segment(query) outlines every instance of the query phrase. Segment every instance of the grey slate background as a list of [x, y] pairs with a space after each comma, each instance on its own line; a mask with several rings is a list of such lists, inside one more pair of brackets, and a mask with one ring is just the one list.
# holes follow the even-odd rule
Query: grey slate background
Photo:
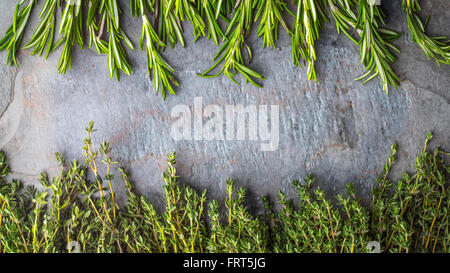
[[[82, 159], [81, 147], [85, 135], [83, 126], [93, 119], [98, 130], [94, 136], [97, 143], [104, 139], [112, 143], [113, 157], [129, 170], [137, 189], [148, 196], [156, 203], [160, 203], [161, 174], [166, 168], [165, 156], [175, 150], [178, 155], [178, 172], [182, 181], [200, 189], [207, 188], [210, 197], [220, 199], [224, 196], [226, 178], [232, 177], [238, 185], [250, 188], [249, 202], [254, 205], [259, 197], [265, 194], [275, 196], [280, 188], [292, 195], [293, 190], [290, 184], [293, 179], [301, 179], [308, 173], [314, 174], [319, 185], [332, 195], [343, 191], [345, 182], [353, 182], [361, 195], [367, 196], [390, 151], [390, 146], [394, 141], [399, 143], [399, 162], [395, 165], [391, 178], [398, 179], [404, 171], [413, 171], [415, 157], [420, 153], [427, 132], [431, 130], [436, 135], [433, 144], [450, 151], [449, 101], [450, 97], [450, 66], [438, 67], [435, 62], [427, 59], [409, 37], [405, 16], [401, 11], [401, 1], [383, 1], [389, 27], [405, 33], [395, 44], [402, 50], [393, 68], [403, 80], [399, 89], [391, 88], [389, 96], [385, 95], [377, 79], [363, 85], [352, 80], [365, 71], [359, 62], [359, 49], [344, 36], [336, 34], [334, 23], [326, 23], [317, 46], [318, 59], [317, 63], [318, 83], [306, 80], [305, 71], [292, 66], [290, 40], [282, 30], [276, 49], [262, 49], [262, 39], [256, 39], [253, 31], [249, 41], [254, 53], [252, 67], [267, 78], [262, 89], [249, 85], [236, 86], [226, 77], [203, 79], [195, 76], [209, 67], [218, 48], [210, 41], [203, 38], [194, 44], [190, 25], [185, 26], [186, 48], [167, 49], [163, 56], [177, 71], [176, 75], [181, 83], [177, 96], [168, 96], [166, 103], [153, 94], [153, 84], [148, 78], [145, 63], [145, 53], [137, 49], [127, 54], [135, 72], [131, 77], [124, 76], [120, 82], [108, 78], [106, 57], [97, 55], [93, 49], [74, 50], [72, 69], [65, 75], [58, 75], [56, 69], [61, 48], [46, 61], [25, 52], [20, 53], [20, 68], [0, 66], [0, 149], [7, 153], [15, 177], [36, 185], [41, 171], [57, 173], [57, 164], [53, 156], [55, 151], [64, 153], [67, 159]], [[254, 104], [278, 104], [280, 108], [280, 148], [274, 152], [260, 152], [258, 143], [249, 141], [174, 141], [170, 136], [171, 108], [179, 104], [192, 105], [195, 96], [203, 97], [203, 105]], [[450, 36], [450, 2], [446, 0], [422, 1], [424, 12], [431, 15], [429, 29], [431, 33]], [[129, 16], [128, 1], [123, 1], [124, 15], [120, 21], [136, 46], [140, 34], [141, 20]], [[4, 33], [11, 21], [16, 0], [0, 1], [0, 32]], [[32, 16], [32, 22], [23, 41], [28, 41], [38, 21], [37, 15], [44, 1], [40, 1]], [[123, 186], [117, 182], [115, 188], [123, 193]], [[0, 60], [3, 64], [7, 53], [1, 52]]]

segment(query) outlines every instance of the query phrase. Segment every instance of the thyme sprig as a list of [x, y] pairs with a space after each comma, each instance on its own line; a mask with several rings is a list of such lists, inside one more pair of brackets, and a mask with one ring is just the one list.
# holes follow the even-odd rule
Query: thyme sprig
[[[250, 82], [258, 87], [262, 87], [258, 82], [257, 84], [256, 79], [264, 80], [263, 76], [257, 72], [246, 66], [242, 52], [244, 46], [247, 51], [250, 63], [252, 58], [252, 52], [249, 46], [246, 44], [245, 39], [249, 33], [253, 24], [253, 14], [256, 7], [257, 1], [241, 0], [236, 3], [235, 10], [233, 17], [228, 25], [225, 35], [227, 38], [213, 59], [213, 61], [217, 62], [204, 72], [202, 74], [198, 74], [200, 77], [209, 78], [217, 77], [221, 74], [225, 75], [235, 83], [239, 85], [239, 84], [234, 77], [238, 72], [245, 78], [246, 82]], [[221, 70], [212, 76], [207, 74], [221, 64], [223, 63]]]
[[410, 32], [412, 40], [419, 46], [428, 59], [432, 58], [435, 59], [438, 65], [443, 64], [450, 64], [450, 41], [447, 37], [443, 36], [431, 36], [426, 33], [426, 30], [429, 19], [428, 16], [424, 22], [419, 15], [421, 11], [419, 0], [403, 0], [402, 5], [403, 9], [406, 13], [408, 25]]
[[293, 184], [296, 188], [300, 199], [302, 203], [301, 209], [295, 210], [291, 202], [287, 200], [283, 192], [279, 192], [279, 199], [283, 209], [280, 213], [280, 222], [277, 232], [281, 235], [276, 238], [274, 245], [275, 252], [294, 252], [298, 253], [305, 252], [330, 253], [337, 252], [339, 243], [339, 236], [343, 235], [340, 230], [342, 222], [340, 213], [337, 209], [333, 207], [329, 201], [325, 199], [323, 191], [319, 188], [313, 190], [314, 180], [312, 176], [307, 176], [303, 185], [298, 181], [294, 181]]
[[207, 252], [218, 253], [224, 252], [231, 253], [257, 253], [268, 252], [268, 234], [269, 228], [268, 224], [258, 218], [252, 216], [244, 204], [246, 195], [246, 189], [242, 187], [236, 190], [235, 183], [230, 179], [227, 180], [225, 207], [226, 209], [226, 222], [221, 222], [222, 215], [217, 202], [213, 201], [209, 203], [208, 211], [208, 215], [211, 221], [211, 233], [210, 238], [207, 243]]
[[146, 16], [145, 11], [151, 11], [153, 6], [151, 1], [131, 0], [132, 11], [132, 15], [135, 16], [139, 13], [142, 19], [142, 30], [140, 42], [141, 51], [144, 49], [144, 41], [147, 54], [147, 66], [149, 75], [151, 79], [154, 78], [154, 86], [155, 94], [159, 94], [161, 90], [161, 96], [165, 99], [167, 91], [171, 94], [176, 95], [175, 91], [171, 85], [179, 86], [178, 80], [171, 74], [176, 71], [162, 58], [158, 51], [158, 47], [165, 47], [165, 45], [158, 36], [152, 25]]
[[298, 0], [296, 7], [296, 14], [292, 37], [292, 56], [294, 65], [302, 67], [302, 60], [307, 62], [307, 80], [314, 79], [316, 82], [317, 80], [314, 64], [317, 58], [316, 54], [315, 43], [318, 38], [319, 40], [319, 32], [325, 21], [328, 21], [325, 8], [324, 1], [320, 0]]
[[0, 51], [7, 50], [8, 52], [6, 62], [7, 65], [13, 65], [18, 66], [17, 53], [21, 45], [26, 26], [28, 22], [31, 12], [37, 0], [29, 0], [27, 4], [25, 4], [26, 0], [21, 0], [16, 6], [14, 14], [13, 21], [11, 25], [6, 32], [4, 36], [0, 41]]
[[450, 240], [448, 212], [450, 208], [450, 194], [448, 154], [439, 149], [429, 150], [428, 145], [433, 135], [427, 135], [423, 151], [416, 160], [416, 171], [412, 174], [407, 174], [392, 188], [393, 183], [389, 179], [389, 173], [396, 160], [397, 146], [393, 145], [387, 161], [373, 188], [371, 208], [363, 206], [351, 184], [347, 185], [347, 194], [338, 194], [336, 204], [326, 198], [325, 194], [309, 174], [303, 182], [293, 181], [300, 202], [297, 209], [283, 192], [279, 192], [280, 212], [275, 212], [268, 197], [262, 198], [266, 210], [264, 215], [252, 215], [245, 205], [246, 192], [245, 188], [237, 188], [231, 179], [227, 180], [226, 195], [223, 212], [217, 201], [208, 202], [205, 190], [200, 194], [190, 187], [180, 183], [176, 167], [176, 157], [174, 153], [168, 156], [168, 169], [163, 174], [163, 212], [159, 214], [147, 197], [135, 193], [129, 175], [123, 168], [119, 168], [129, 202], [119, 208], [113, 182], [115, 178], [113, 168], [115, 164], [110, 155], [112, 150], [107, 142], [102, 142], [97, 150], [91, 136], [95, 131], [92, 121], [85, 129], [87, 134], [82, 150], [85, 159], [84, 164], [74, 161], [67, 163], [62, 154], [55, 154], [60, 170], [59, 174], [51, 179], [44, 172], [39, 179], [43, 190], [39, 191], [32, 186], [25, 187], [18, 180], [6, 181], [10, 171], [5, 155], [0, 152], [0, 253], [21, 253], [36, 252], [45, 253], [72, 252], [71, 246], [79, 244], [81, 252], [181, 252], [185, 253], [202, 252], [225, 252], [229, 253], [256, 252], [314, 252], [345, 253], [370, 252], [367, 246], [370, 241], [379, 241], [382, 252], [450, 252]]
[[436, 252], [440, 248], [445, 252], [449, 252], [449, 244], [450, 240], [448, 231], [449, 225], [448, 215], [450, 190], [448, 176], [450, 169], [445, 163], [445, 157], [449, 154], [437, 149], [431, 152], [426, 149], [433, 136], [430, 132], [426, 139], [424, 148], [416, 161], [416, 170], [414, 175], [405, 174], [395, 187], [395, 192], [392, 196], [388, 194], [392, 184], [387, 178], [387, 174], [394, 160], [396, 147], [393, 147], [393, 152], [384, 168], [384, 172], [377, 181], [377, 185], [373, 189], [373, 199], [372, 206], [374, 210], [372, 224], [372, 228], [383, 247], [391, 252]]

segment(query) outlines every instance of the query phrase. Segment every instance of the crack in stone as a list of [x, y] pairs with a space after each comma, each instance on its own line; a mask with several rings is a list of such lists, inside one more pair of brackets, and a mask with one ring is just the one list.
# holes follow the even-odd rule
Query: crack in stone
[[15, 94], [15, 84], [19, 71], [19, 69], [18, 68], [14, 68], [14, 70], [10, 85], [10, 97], [9, 101], [6, 106], [4, 110], [0, 113], [0, 119], [3, 118], [4, 115], [7, 111], [14, 100]]

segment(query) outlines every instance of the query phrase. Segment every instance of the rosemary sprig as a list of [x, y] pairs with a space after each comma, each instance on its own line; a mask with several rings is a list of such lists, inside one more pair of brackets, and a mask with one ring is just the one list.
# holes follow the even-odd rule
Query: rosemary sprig
[[183, 29], [181, 23], [172, 10], [169, 9], [167, 0], [158, 0], [159, 4], [160, 5], [156, 4], [155, 13], [156, 21], [155, 26], [159, 24], [159, 35], [164, 44], [166, 44], [168, 40], [172, 49], [179, 41], [182, 47], [185, 47], [185, 43], [183, 35]]
[[[357, 198], [355, 190], [351, 185], [347, 185], [347, 196], [337, 195], [338, 207], [325, 197], [324, 191], [314, 184], [314, 178], [309, 174], [302, 183], [295, 180], [293, 184], [300, 200], [297, 210], [281, 191], [278, 198], [281, 205], [279, 213], [275, 213], [267, 197], [263, 199], [266, 210], [265, 217], [252, 215], [245, 205], [246, 192], [244, 188], [237, 189], [231, 179], [227, 180], [224, 215], [216, 201], [209, 202], [206, 214], [207, 199], [205, 191], [198, 193], [190, 187], [180, 183], [176, 168], [176, 157], [174, 153], [168, 156], [168, 169], [163, 174], [163, 213], [159, 214], [147, 197], [134, 193], [128, 174], [123, 169], [119, 169], [127, 191], [128, 201], [121, 209], [118, 205], [112, 183], [115, 178], [112, 167], [115, 163], [110, 156], [111, 148], [107, 142], [102, 142], [97, 151], [91, 135], [95, 130], [93, 121], [85, 128], [87, 135], [82, 150], [85, 158], [84, 165], [74, 160], [68, 165], [61, 154], [55, 154], [60, 170], [60, 174], [50, 179], [43, 173], [39, 179], [44, 190], [40, 192], [31, 186], [24, 187], [18, 180], [5, 181], [10, 171], [5, 155], [0, 152], [0, 253], [57, 252], [72, 252], [67, 246], [79, 244], [81, 252], [184, 252], [225, 252], [229, 253], [266, 252], [313, 252], [346, 253], [368, 252], [367, 243], [374, 240], [381, 243], [381, 252], [450, 252], [449, 221], [450, 198], [448, 154], [438, 149], [430, 150], [426, 147], [433, 136], [429, 133], [423, 151], [416, 160], [416, 170], [411, 176], [406, 173], [393, 189], [388, 177], [397, 152], [397, 146], [393, 144], [391, 153], [372, 191], [372, 209], [364, 207]], [[99, 167], [100, 158], [105, 166]]]
[[104, 9], [100, 9], [100, 5], [104, 5], [104, 1], [100, 0], [91, 0], [88, 2], [87, 26], [89, 39], [88, 44], [89, 48], [94, 47], [98, 54], [108, 54], [108, 43], [104, 40], [101, 37], [103, 33], [105, 26], [106, 17], [106, 13]]
[[55, 34], [56, 28], [56, 16], [57, 8], [61, 6], [61, 0], [46, 0], [39, 15], [39, 17], [41, 20], [39, 24], [34, 31], [30, 41], [24, 46], [24, 49], [29, 49], [33, 48], [32, 55], [39, 54], [40, 57], [46, 47], [45, 59], [47, 59], [50, 53], [58, 47], [54, 43]]
[[158, 47], [165, 47], [166, 45], [161, 41], [145, 13], [146, 10], [151, 10], [153, 5], [150, 0], [131, 0], [132, 11], [132, 16], [136, 16], [139, 13], [142, 19], [142, 32], [140, 42], [141, 51], [144, 49], [144, 42], [145, 42], [147, 57], [147, 66], [149, 75], [152, 80], [152, 73], [154, 77], [154, 87], [155, 93], [157, 96], [161, 90], [161, 96], [165, 99], [167, 91], [171, 94], [175, 95], [176, 94], [171, 84], [179, 86], [178, 80], [171, 74], [176, 71], [162, 58], [158, 51]]
[[335, 21], [338, 34], [343, 33], [351, 40], [356, 44], [359, 42], [348, 32], [350, 28], [356, 29], [359, 35], [362, 31], [356, 28], [357, 17], [354, 11], [357, 3], [353, 0], [328, 0], [328, 4], [330, 8], [331, 13]]
[[233, 11], [237, 1], [240, 1], [238, 0], [215, 0], [216, 6], [215, 13], [215, 17], [216, 21], [220, 16], [223, 19], [229, 15], [232, 14]]
[[263, 36], [263, 47], [272, 47], [276, 49], [275, 42], [278, 38], [278, 31], [279, 23], [285, 29], [287, 33], [291, 33], [283, 17], [283, 11], [289, 11], [286, 6], [286, 2], [283, 0], [259, 0], [258, 5], [257, 12], [255, 18], [255, 22], [261, 17], [260, 23], [258, 27], [257, 34], [258, 37]]
[[119, 21], [119, 15], [121, 11], [118, 5], [117, 0], [101, 0], [101, 3], [99, 7], [99, 13], [101, 16], [103, 25], [103, 19], [106, 23], [106, 28], [109, 34], [108, 51], [108, 65], [109, 77], [112, 78], [115, 74], [117, 80], [120, 81], [120, 71], [123, 71], [126, 75], [130, 75], [133, 71], [128, 61], [122, 42], [124, 42], [132, 51], [134, 47], [130, 40], [120, 26]]
[[198, 5], [198, 1], [192, 0], [159, 0], [161, 1], [165, 1], [165, 11], [164, 18], [168, 18], [170, 13], [174, 13], [172, 14], [183, 23], [186, 19], [191, 21], [193, 28], [195, 39], [196, 40], [201, 36], [205, 36], [205, 24], [201, 15], [200, 14], [198, 9], [196, 5]]
[[[122, 42], [123, 42], [131, 49], [135, 48], [125, 33], [120, 26], [119, 19], [120, 9], [116, 0], [89, 0], [88, 4], [87, 25], [89, 39], [88, 44], [90, 48], [94, 47], [98, 54], [104, 54], [108, 55], [108, 72], [111, 79], [115, 74], [117, 80], [120, 81], [120, 71], [123, 71], [126, 75], [130, 75], [133, 71], [128, 61]], [[108, 40], [101, 39], [106, 31], [109, 35]]]
[[[241, 48], [246, 47], [249, 57], [250, 62], [252, 58], [252, 53], [250, 47], [245, 42], [245, 38], [250, 32], [253, 22], [253, 13], [256, 7], [257, 1], [245, 0], [240, 0], [237, 3], [233, 17], [230, 22], [225, 33], [228, 38], [225, 41], [213, 59], [213, 60], [217, 62], [204, 72], [198, 75], [205, 78], [212, 78], [223, 74], [231, 79], [234, 83], [239, 84], [234, 78], [238, 71], [245, 78], [246, 82], [250, 82], [258, 87], [263, 87], [254, 80], [256, 79], [265, 79], [262, 75], [251, 69], [246, 66], [244, 60]], [[223, 62], [223, 65], [221, 69], [217, 74], [211, 75], [206, 75], [217, 66]]]
[[[392, 51], [400, 52], [392, 43], [402, 35], [392, 30], [380, 27], [380, 24], [384, 24], [384, 15], [380, 7], [376, 5], [371, 5], [365, 0], [328, 0], [331, 12], [336, 24], [338, 33], [343, 32], [347, 37], [360, 46], [360, 55], [361, 61], [367, 69], [365, 73], [354, 80], [364, 80], [363, 84], [379, 75], [384, 91], [388, 94], [389, 84], [397, 88], [400, 80], [392, 69], [391, 65], [395, 62], [396, 58]], [[349, 32], [350, 27], [356, 30], [360, 38], [354, 38]]]
[[18, 66], [17, 57], [17, 53], [20, 47], [26, 26], [28, 22], [31, 12], [37, 0], [29, 0], [27, 4], [24, 6], [26, 0], [21, 0], [16, 6], [14, 14], [13, 21], [11, 25], [6, 32], [4, 36], [0, 41], [0, 51], [8, 50], [6, 62], [7, 65], [11, 65], [14, 63], [15, 66]]
[[[24, 49], [33, 48], [32, 55], [37, 54], [41, 55], [46, 47], [45, 59], [47, 59], [50, 53], [64, 43], [64, 47], [58, 63], [58, 73], [63, 74], [71, 67], [72, 55], [72, 48], [76, 43], [82, 47], [83, 47], [82, 21], [82, 15], [81, 2], [78, 0], [67, 0], [63, 1], [59, 0], [47, 0], [44, 5], [39, 16], [42, 20], [34, 32], [30, 41], [25, 45]], [[56, 24], [56, 12], [59, 7], [63, 8], [59, 30], [59, 34], [61, 34], [61, 38], [54, 43]]]
[[319, 32], [325, 21], [328, 21], [325, 8], [324, 1], [322, 0], [298, 0], [296, 8], [297, 8], [295, 22], [293, 27], [292, 42], [292, 56], [294, 65], [302, 67], [302, 59], [308, 63], [307, 68], [307, 80], [313, 79], [317, 82], [317, 79], [314, 65], [316, 58], [315, 42], [319, 37]]
[[[215, 5], [215, 1], [207, 0], [199, 0], [199, 5], [198, 3], [199, 10], [201, 17], [206, 17], [206, 21], [208, 26], [209, 33], [208, 31], [208, 39], [212, 39], [215, 44], [218, 45], [219, 43], [219, 39], [221, 39], [225, 37], [223, 32], [222, 31], [218, 21], [216, 17], [215, 16], [214, 10], [219, 11], [220, 13], [220, 9], [216, 9], [214, 3]], [[219, 12], [218, 16], [221, 15]]]
[[72, 49], [75, 44], [77, 44], [82, 48], [84, 43], [83, 40], [83, 35], [82, 31], [83, 25], [82, 21], [83, 19], [81, 1], [79, 0], [66, 0], [64, 9], [62, 13], [60, 25], [59, 32], [62, 36], [60, 40], [55, 43], [57, 47], [64, 39], [65, 43], [64, 48], [58, 64], [58, 72], [62, 74], [66, 72], [67, 68], [71, 68], [72, 53]]
[[[158, 82], [155, 86], [164, 98], [166, 91], [173, 93], [172, 84], [179, 85], [172, 75], [173, 70], [159, 55], [158, 50], [165, 50], [167, 43], [173, 48], [178, 42], [185, 47], [182, 22], [191, 21], [194, 31], [194, 41], [205, 35], [208, 27], [207, 39], [212, 39], [217, 46], [223, 39], [223, 44], [214, 58], [215, 63], [207, 70], [198, 76], [209, 78], [224, 74], [236, 83], [235, 76], [239, 73], [249, 82], [260, 87], [258, 80], [264, 80], [263, 76], [247, 66], [242, 53], [248, 52], [248, 64], [252, 59], [252, 51], [245, 41], [255, 21], [260, 20], [256, 35], [263, 38], [263, 47], [275, 47], [280, 23], [292, 37], [292, 57], [295, 65], [302, 66], [303, 61], [307, 63], [307, 78], [317, 80], [314, 64], [317, 58], [315, 46], [322, 25], [328, 20], [325, 5], [327, 1], [339, 33], [343, 33], [360, 47], [360, 58], [367, 71], [355, 80], [361, 80], [365, 83], [378, 76], [386, 93], [390, 85], [398, 87], [400, 80], [391, 67], [396, 59], [394, 52], [400, 52], [392, 43], [401, 36], [397, 32], [383, 28], [384, 22], [384, 15], [380, 6], [366, 0], [297, 0], [295, 15], [286, 8], [286, 0], [131, 0], [132, 13], [138, 9], [150, 11], [154, 17], [153, 23], [142, 11], [144, 40], [153, 41], [146, 44], [149, 61], [149, 71], [154, 70]], [[71, 67], [73, 46], [77, 44], [83, 47], [83, 30], [81, 0], [46, 0], [39, 15], [40, 21], [25, 49], [32, 49], [31, 55], [43, 55], [47, 59], [50, 53], [64, 44], [58, 67], [58, 73], [64, 73]], [[108, 54], [108, 71], [111, 79], [114, 75], [119, 81], [121, 72], [130, 75], [133, 71], [127, 59], [123, 43], [133, 50], [133, 45], [120, 26], [119, 17], [121, 11], [117, 0], [90, 0], [84, 2], [88, 7], [86, 24], [89, 40], [88, 45], [95, 48], [98, 54]], [[412, 39], [417, 43], [427, 57], [435, 59], [438, 64], [450, 64], [450, 42], [445, 36], [431, 37], [425, 32], [429, 17], [423, 21], [419, 16], [421, 8], [418, 0], [402, 0], [403, 9], [406, 13]], [[31, 11], [37, 0], [20, 0], [16, 6], [12, 23], [0, 41], [0, 50], [8, 50], [6, 62], [18, 66], [17, 55]], [[292, 32], [288, 29], [283, 12], [295, 16]], [[61, 20], [58, 30], [61, 37], [56, 41], [57, 8], [61, 8]], [[220, 27], [219, 18], [229, 25], [224, 33]], [[222, 68], [217, 74], [207, 75], [214, 69], [222, 64]], [[233, 13], [230, 22], [226, 17]]]
[[439, 66], [441, 63], [449, 65], [450, 63], [450, 41], [447, 37], [443, 36], [437, 36], [435, 37], [427, 35], [426, 30], [429, 18], [428, 16], [424, 22], [419, 16], [420, 11], [421, 13], [421, 8], [418, 0], [403, 0], [402, 3], [403, 10], [406, 12], [408, 25], [410, 32], [412, 40], [417, 43], [428, 59], [429, 58], [434, 58]]
[[369, 5], [366, 0], [359, 0], [358, 7], [358, 20], [356, 24], [357, 28], [362, 30], [361, 37], [359, 42], [360, 46], [360, 50], [361, 62], [365, 65], [367, 72], [355, 80], [365, 79], [364, 83], [370, 80], [378, 75], [379, 76], [383, 86], [383, 90], [388, 94], [388, 85], [391, 85], [397, 88], [399, 84], [400, 80], [391, 67], [391, 64], [395, 62], [396, 58], [391, 52], [390, 49], [399, 52], [401, 51], [391, 43], [402, 35], [393, 31], [385, 29], [379, 27], [379, 21], [384, 25], [384, 15], [380, 7], [376, 5]]

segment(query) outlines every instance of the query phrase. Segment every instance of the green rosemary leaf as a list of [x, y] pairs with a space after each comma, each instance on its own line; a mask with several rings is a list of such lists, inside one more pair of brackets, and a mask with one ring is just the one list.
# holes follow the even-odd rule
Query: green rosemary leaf
[[[356, 44], [359, 42], [347, 31], [351, 28], [356, 29], [357, 17], [354, 12], [356, 4], [356, 1], [352, 0], [328, 0], [328, 4], [330, 8], [332, 16], [335, 20], [337, 31], [339, 33], [343, 32], [346, 36]], [[360, 29], [356, 31], [360, 34]]]
[[90, 48], [94, 47], [98, 54], [108, 54], [109, 47], [108, 43], [101, 38], [103, 34], [106, 22], [106, 18], [107, 14], [104, 8], [105, 6], [103, 0], [89, 0], [88, 5], [87, 25], [89, 40], [88, 45]]
[[[382, 33], [379, 33], [379, 22], [383, 24], [383, 14], [380, 8], [375, 5], [370, 5], [364, 0], [359, 0], [358, 5], [358, 19], [356, 23], [356, 28], [362, 31], [360, 33], [361, 61], [368, 70], [372, 71], [379, 76], [383, 86], [383, 90], [388, 94], [388, 86], [391, 85], [397, 87], [400, 81], [391, 67], [391, 65], [397, 58], [389, 51], [386, 40], [394, 40], [400, 36], [389, 34], [387, 39], [385, 38]], [[387, 31], [383, 30], [384, 34]]]

